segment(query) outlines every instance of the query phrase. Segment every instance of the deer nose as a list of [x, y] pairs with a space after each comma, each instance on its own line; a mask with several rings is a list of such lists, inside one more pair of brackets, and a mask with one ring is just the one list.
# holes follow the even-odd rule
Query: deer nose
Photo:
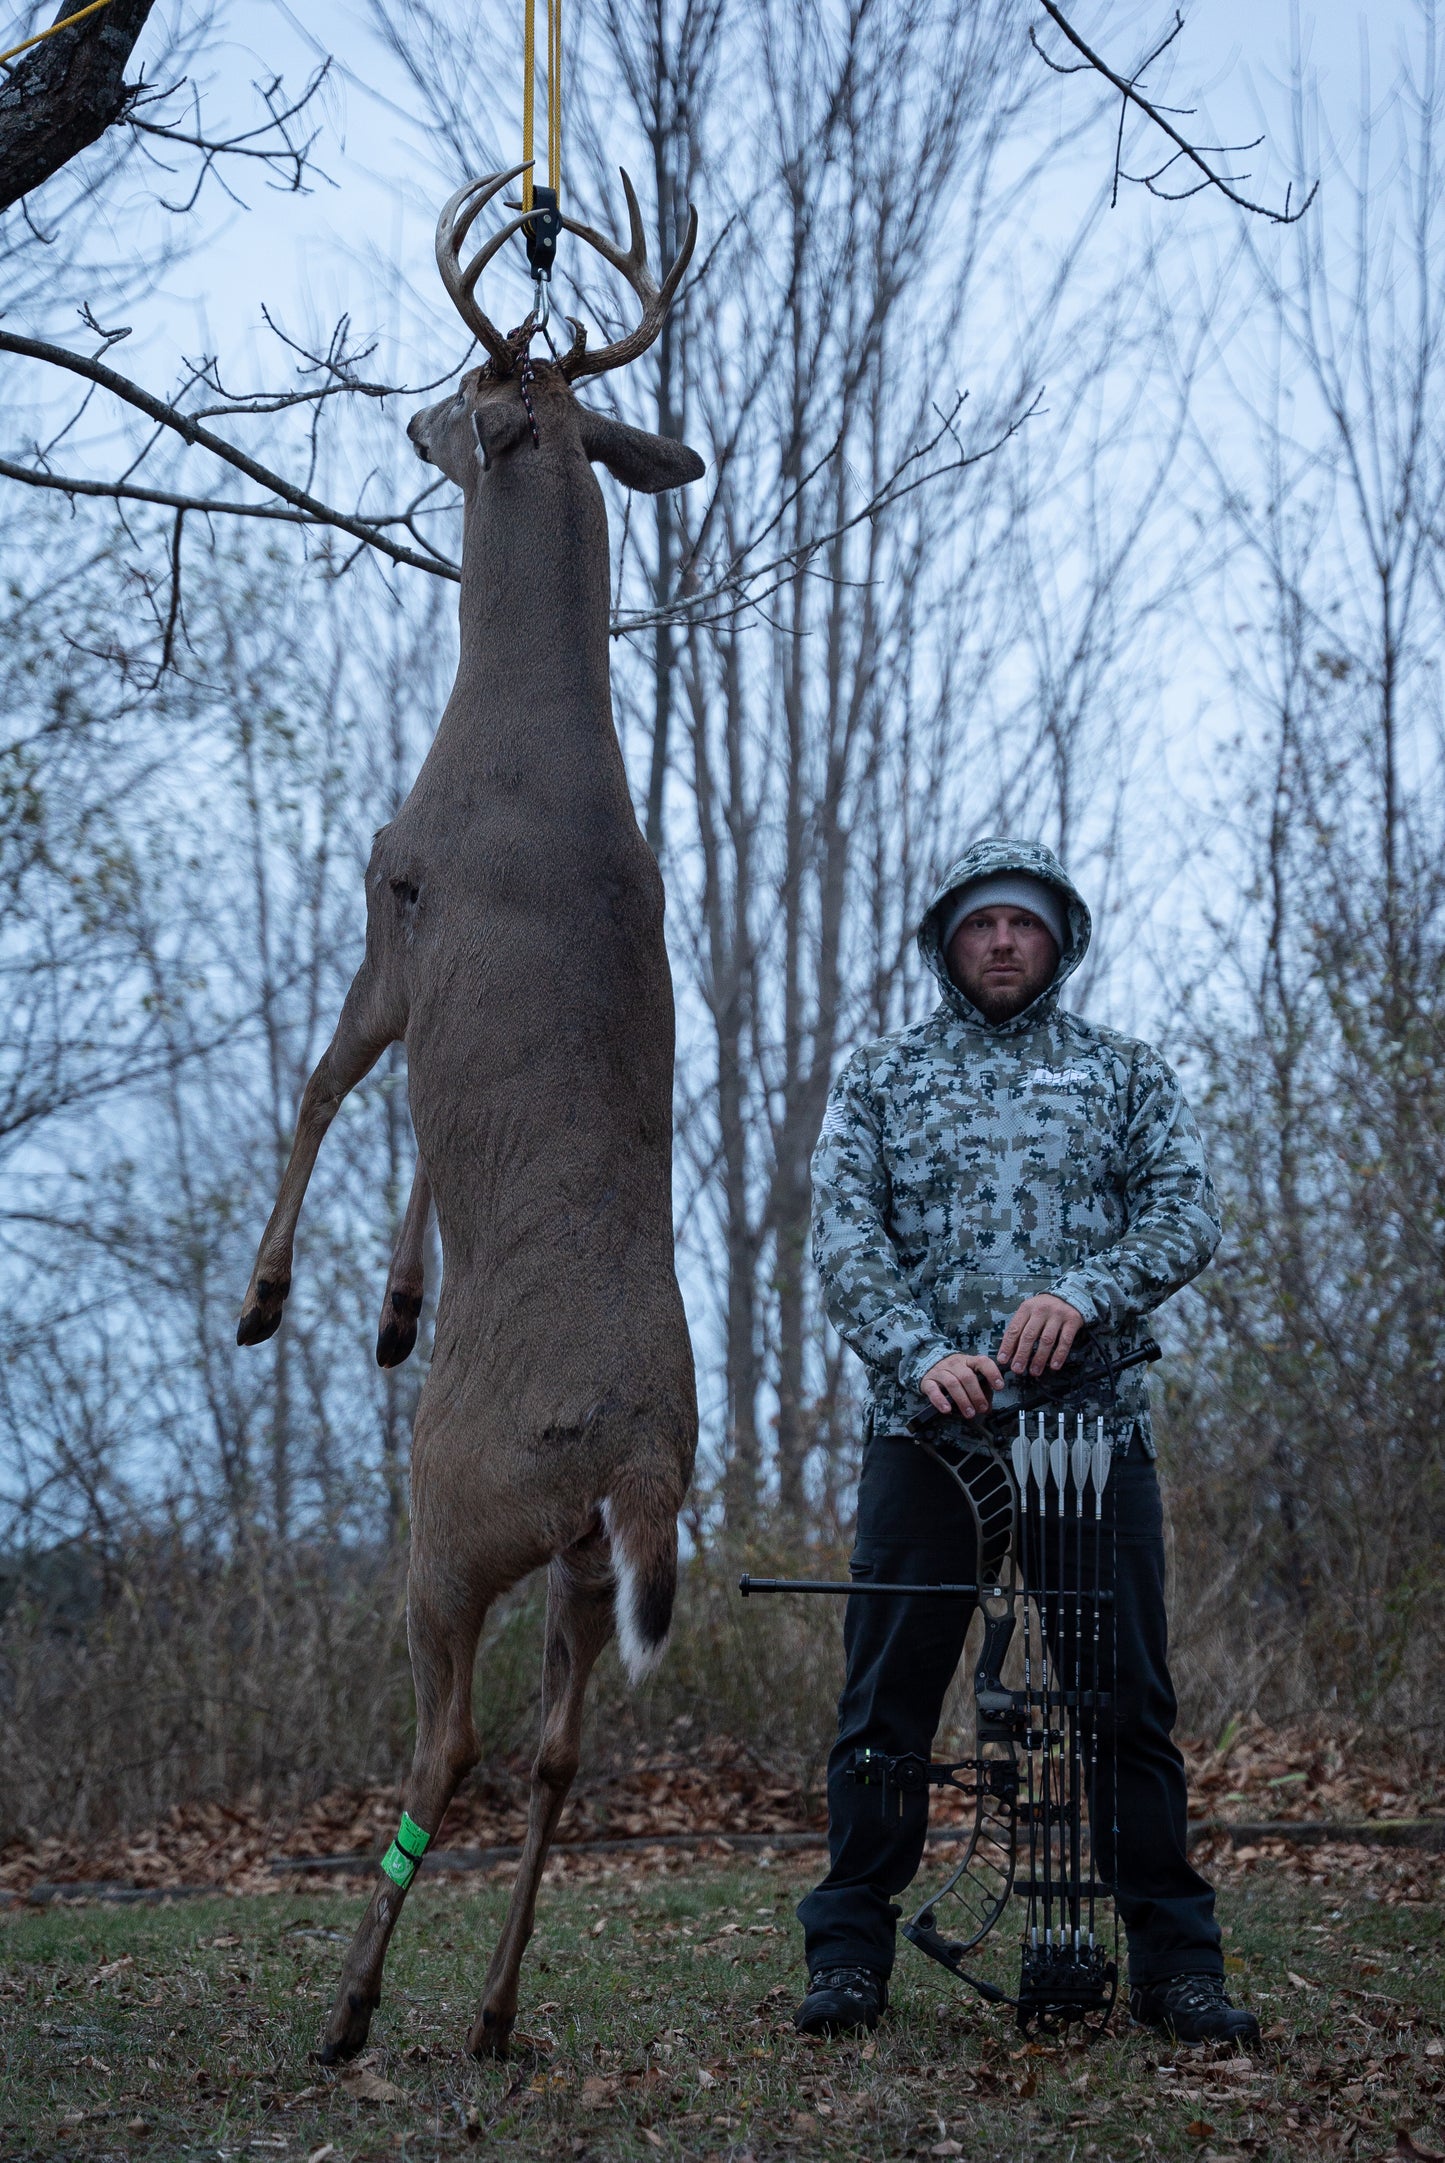
[[425, 414], [416, 414], [407, 424], [406, 432], [418, 457], [424, 462], [430, 462], [428, 440], [423, 427]]

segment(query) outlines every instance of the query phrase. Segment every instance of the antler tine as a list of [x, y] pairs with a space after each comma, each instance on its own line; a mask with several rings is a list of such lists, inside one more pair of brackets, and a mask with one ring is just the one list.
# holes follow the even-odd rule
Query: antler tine
[[562, 226], [592, 247], [628, 281], [643, 302], [643, 317], [632, 333], [591, 353], [574, 349], [560, 364], [570, 380], [627, 364], [645, 351], [658, 335], [674, 295], [690, 261], [696, 242], [698, 227], [697, 210], [690, 205], [687, 230], [681, 247], [659, 289], [648, 267], [641, 210], [629, 174], [623, 169], [621, 173], [629, 216], [630, 246], [626, 254], [615, 242], [591, 227], [563, 216]]
[[640, 207], [630, 176], [620, 168], [628, 208], [630, 231], [630, 247], [626, 253], [610, 238], [595, 228], [565, 216], [561, 220], [562, 226], [592, 247], [638, 291], [650, 299], [657, 292], [647, 262], [646, 242]]
[[437, 220], [435, 247], [437, 264], [444, 285], [464, 322], [498, 365], [510, 366], [514, 358], [507, 341], [484, 314], [475, 299], [475, 285], [481, 273], [507, 239], [520, 229], [525, 219], [517, 216], [487, 243], [463, 272], [459, 252], [476, 217], [497, 192], [525, 170], [528, 160], [509, 170], [495, 173], [464, 184], [448, 199]]

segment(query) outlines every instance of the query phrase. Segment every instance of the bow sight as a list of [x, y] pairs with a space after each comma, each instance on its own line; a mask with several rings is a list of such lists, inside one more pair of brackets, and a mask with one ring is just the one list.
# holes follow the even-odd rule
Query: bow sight
[[[1115, 1678], [1118, 1664], [1114, 1592], [1118, 1543], [1102, 1507], [1113, 1456], [1100, 1397], [1117, 1406], [1118, 1375], [1162, 1355], [1152, 1339], [1121, 1357], [1088, 1340], [1058, 1374], [1000, 1392], [989, 1412], [973, 1419], [927, 1413], [910, 1423], [908, 1438], [933, 1455], [959, 1486], [976, 1531], [972, 1581], [905, 1585], [871, 1581], [740, 1579], [741, 1594], [785, 1592], [968, 1599], [981, 1610], [984, 1637], [974, 1671], [975, 1755], [948, 1764], [860, 1749], [851, 1768], [854, 1781], [879, 1792], [881, 1809], [932, 1788], [956, 1789], [973, 1805], [961, 1863], [903, 1927], [905, 1938], [992, 2002], [1011, 2005], [1024, 2032], [1053, 2032], [1075, 2023], [1097, 2036], [1108, 2024], [1117, 1989], [1118, 1921], [1112, 1911], [1112, 1885], [1095, 1865], [1094, 1800], [1109, 1797], [1108, 1856], [1117, 1855]], [[1025, 1903], [1020, 1980], [1015, 1994], [970, 1971], [964, 1962], [1002, 1918], [1012, 1897]]]

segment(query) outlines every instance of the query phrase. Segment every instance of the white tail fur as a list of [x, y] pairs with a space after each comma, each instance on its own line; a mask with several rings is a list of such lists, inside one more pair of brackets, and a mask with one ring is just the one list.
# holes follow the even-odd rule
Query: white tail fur
[[676, 1577], [676, 1521], [669, 1521], [665, 1540], [659, 1543], [646, 1524], [635, 1517], [623, 1518], [610, 1497], [602, 1502], [603, 1521], [609, 1538], [615, 1582], [615, 1613], [619, 1650], [630, 1681], [637, 1686], [657, 1671], [667, 1647]]

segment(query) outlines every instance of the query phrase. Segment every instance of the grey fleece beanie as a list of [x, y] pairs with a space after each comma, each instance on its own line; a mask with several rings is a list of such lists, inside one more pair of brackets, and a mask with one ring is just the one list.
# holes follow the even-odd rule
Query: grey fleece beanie
[[1014, 908], [1029, 911], [1048, 928], [1062, 956], [1067, 940], [1067, 914], [1064, 896], [1049, 882], [1024, 872], [1004, 872], [981, 878], [951, 892], [939, 910], [941, 945], [945, 953], [955, 931], [965, 918], [982, 908]]

